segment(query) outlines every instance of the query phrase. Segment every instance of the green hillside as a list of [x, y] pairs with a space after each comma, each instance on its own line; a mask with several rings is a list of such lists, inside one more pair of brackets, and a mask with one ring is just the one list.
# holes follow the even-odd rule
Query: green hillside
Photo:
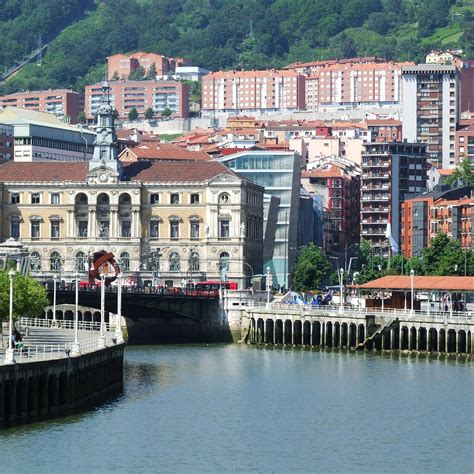
[[80, 91], [85, 84], [104, 78], [106, 56], [111, 54], [141, 50], [189, 58], [193, 64], [213, 70], [228, 68], [257, 68], [278, 67], [294, 61], [374, 55], [397, 60], [421, 60], [428, 49], [452, 47], [464, 49], [468, 56], [474, 57], [474, 0], [101, 0], [5, 0], [0, 7], [0, 31], [3, 41], [0, 51], [0, 70], [9, 67], [35, 46], [38, 33], [42, 33], [44, 43], [53, 38], [41, 66], [29, 64], [3, 86], [3, 92], [30, 89], [70, 87]]

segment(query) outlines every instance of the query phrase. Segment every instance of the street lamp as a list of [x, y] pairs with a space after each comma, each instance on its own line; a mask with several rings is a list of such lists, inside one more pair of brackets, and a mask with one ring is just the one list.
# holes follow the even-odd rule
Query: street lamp
[[411, 270], [410, 271], [410, 277], [411, 295], [411, 303], [410, 316], [413, 316], [414, 312], [413, 308], [414, 304], [414, 277], [415, 273], [413, 269]]
[[80, 349], [78, 339], [78, 313], [79, 291], [79, 275], [77, 271], [74, 275], [75, 279], [75, 307], [74, 330], [74, 342], [72, 348], [72, 356], [76, 356], [80, 354]]
[[122, 278], [120, 274], [118, 276], [118, 282], [117, 305], [117, 311], [115, 327], [115, 336], [117, 344], [122, 344], [124, 341], [122, 332], [121, 327], [121, 318], [122, 296]]
[[5, 354], [5, 364], [14, 364], [15, 362], [13, 343], [12, 336], [13, 338], [13, 283], [15, 272], [13, 268], [8, 272], [10, 284], [9, 305], [9, 342], [8, 347]]
[[104, 325], [105, 319], [105, 275], [102, 273], [100, 277], [101, 281], [101, 314], [100, 331], [99, 348], [104, 348], [106, 347], [105, 342]]
[[340, 296], [340, 301], [339, 314], [343, 314], [344, 312], [343, 290], [343, 282], [344, 270], [345, 269], [341, 268], [339, 270], [339, 276]]
[[252, 280], [254, 275], [254, 271], [252, 267], [249, 263], [245, 262], [242, 263], [247, 266], [248, 266], [251, 272], [250, 283], [249, 287], [250, 285], [251, 287]]
[[269, 308], [270, 304], [270, 291], [272, 282], [271, 279], [270, 267], [267, 267], [266, 270], [266, 276], [267, 274], [266, 280], [267, 298], [267, 309]]
[[56, 325], [56, 302], [57, 280], [57, 276], [55, 273], [53, 276], [53, 285], [54, 283], [53, 292], [53, 327], [57, 326]]

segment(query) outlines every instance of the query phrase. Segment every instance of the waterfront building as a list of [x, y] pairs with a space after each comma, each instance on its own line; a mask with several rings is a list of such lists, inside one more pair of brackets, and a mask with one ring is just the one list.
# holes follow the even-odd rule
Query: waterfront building
[[[166, 109], [171, 110], [173, 118], [184, 118], [189, 116], [189, 86], [180, 82], [172, 80], [154, 80], [138, 81], [118, 80], [110, 83], [112, 107], [117, 110], [119, 118], [126, 120], [128, 119], [128, 114], [132, 109], [136, 109], [140, 119], [144, 119], [144, 114], [147, 109], [151, 107], [157, 117]], [[85, 86], [85, 113], [88, 118], [92, 119], [96, 113], [101, 103], [102, 89], [102, 82]]]
[[273, 282], [275, 286], [289, 288], [288, 276], [295, 261], [298, 249], [298, 217], [300, 190], [300, 156], [293, 151], [247, 150], [221, 157], [218, 161], [245, 178], [265, 188], [264, 203], [264, 260], [262, 266], [254, 267], [254, 273], [265, 273], [267, 265], [274, 277]]
[[262, 268], [263, 202], [263, 188], [244, 179], [216, 161], [194, 160], [137, 160], [127, 163], [119, 161], [112, 106], [109, 97], [109, 86], [105, 82], [97, 120], [97, 136], [92, 160], [86, 163], [26, 163], [6, 162], [0, 165], [0, 241], [13, 237], [29, 248], [32, 275], [49, 279], [55, 274], [70, 280], [76, 271], [84, 273], [91, 253], [104, 249], [114, 253], [125, 276], [139, 276], [149, 282], [178, 286], [190, 280], [214, 280], [227, 279], [237, 281], [240, 287], [247, 286], [250, 274], [246, 262], [256, 268]]
[[20, 92], [10, 94], [0, 97], [0, 108], [11, 107], [17, 107], [54, 114], [65, 122], [77, 123], [79, 113], [84, 110], [84, 95], [68, 89], [57, 89], [55, 90], [47, 90]]
[[65, 124], [55, 116], [47, 113], [12, 107], [8, 107], [0, 111], [0, 122], [13, 128], [14, 142], [14, 153], [13, 157], [15, 162], [62, 161], [86, 161], [91, 159], [93, 154], [93, 144], [96, 134], [92, 131]]
[[304, 76], [291, 71], [273, 70], [260, 71], [221, 71], [210, 73], [202, 78], [202, 108], [203, 114], [212, 114], [219, 113], [236, 114], [247, 113], [264, 114], [274, 112], [291, 112], [305, 109], [304, 86]]
[[455, 151], [455, 137], [456, 125], [459, 119], [459, 71], [455, 65], [430, 64], [424, 64], [416, 66], [404, 67], [402, 71], [403, 93], [403, 139], [409, 142], [421, 142], [427, 145], [428, 160], [434, 165], [443, 168], [452, 168], [456, 166]]
[[387, 226], [390, 220], [391, 228], [391, 236], [396, 247], [400, 249], [400, 218], [401, 204], [408, 193], [419, 193], [426, 190], [427, 176], [427, 168], [426, 145], [418, 143], [398, 142], [375, 142], [365, 144], [362, 156], [360, 227], [361, 238], [368, 241], [376, 254], [389, 255], [390, 243], [386, 236]]
[[405, 200], [402, 204], [401, 234], [402, 252], [407, 259], [415, 256], [419, 256], [424, 248], [428, 247], [431, 240], [441, 233], [446, 234], [451, 238], [459, 241], [463, 249], [471, 249], [474, 245], [474, 229], [472, 225], [473, 219], [474, 199], [473, 195], [474, 185], [444, 191], [436, 190]]

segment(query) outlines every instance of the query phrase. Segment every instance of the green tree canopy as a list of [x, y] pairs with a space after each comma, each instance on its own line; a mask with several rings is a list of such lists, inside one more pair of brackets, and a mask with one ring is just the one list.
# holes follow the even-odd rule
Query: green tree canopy
[[128, 115], [128, 119], [131, 121], [134, 121], [138, 119], [138, 115], [139, 116], [136, 108], [134, 107], [129, 111]]
[[[13, 317], [16, 319], [20, 317], [36, 317], [41, 316], [45, 307], [49, 304], [47, 297], [46, 289], [38, 283], [35, 279], [18, 274], [16, 274], [14, 279]], [[0, 271], [0, 320], [8, 319], [9, 315], [9, 306], [10, 280], [7, 272]]]
[[320, 248], [311, 243], [300, 251], [297, 261], [292, 270], [292, 274], [293, 288], [297, 291], [307, 291], [316, 289], [320, 289], [324, 282], [327, 281], [332, 270], [332, 265]]
[[446, 183], [450, 185], [465, 186], [474, 185], [474, 173], [473, 168], [468, 158], [463, 158], [458, 164], [456, 168], [452, 174], [446, 179]]
[[167, 107], [161, 112], [161, 116], [167, 118], [171, 116], [172, 115], [172, 111]]
[[145, 119], [150, 120], [153, 118], [154, 114], [154, 112], [152, 108], [150, 107], [146, 109], [144, 113]]
[[129, 76], [129, 80], [133, 80], [138, 81], [144, 80], [146, 77], [144, 68], [141, 66], [140, 66], [132, 72]]
[[148, 71], [148, 73], [146, 77], [149, 80], [156, 80], [157, 73], [157, 69], [155, 63], [152, 63]]

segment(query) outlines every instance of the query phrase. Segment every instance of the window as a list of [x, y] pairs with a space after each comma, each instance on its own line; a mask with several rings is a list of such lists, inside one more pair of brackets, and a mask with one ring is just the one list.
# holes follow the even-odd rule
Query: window
[[51, 204], [59, 204], [60, 202], [60, 194], [58, 193], [54, 193], [52, 194], [51, 195]]
[[119, 202], [119, 204], [130, 205], [131, 203], [131, 198], [129, 194], [125, 193], [125, 194], [120, 195]]
[[84, 252], [79, 252], [76, 254], [75, 263], [75, 271], [81, 273], [86, 272], [86, 256]]
[[131, 221], [122, 221], [121, 224], [121, 236], [124, 237], [131, 237]]
[[40, 193], [33, 193], [31, 196], [31, 203], [34, 204], [39, 204], [40, 202]]
[[190, 203], [193, 204], [199, 204], [199, 195], [198, 193], [194, 193], [190, 195]]
[[170, 238], [173, 239], [178, 239], [179, 237], [179, 221], [175, 220], [174, 220], [170, 222]]
[[230, 223], [229, 219], [221, 219], [219, 222], [219, 238], [229, 238], [230, 236]]
[[157, 193], [152, 193], [150, 196], [150, 204], [158, 204], [160, 200], [159, 198], [159, 194]]
[[110, 237], [109, 236], [109, 221], [100, 221], [99, 224], [99, 237], [106, 238]]
[[179, 194], [177, 193], [172, 193], [170, 196], [170, 203], [173, 204], [179, 204]]
[[87, 204], [88, 203], [88, 199], [86, 195], [84, 193], [80, 193], [80, 194], [76, 196], [75, 203], [81, 205]]
[[150, 238], [158, 238], [159, 236], [159, 221], [157, 220], [151, 220], [150, 223]]
[[11, 204], [19, 204], [20, 202], [20, 194], [18, 193], [12, 193], [11, 196], [11, 201], [10, 199]]
[[60, 221], [58, 220], [51, 220], [51, 238], [54, 239], [59, 239], [60, 235]]
[[20, 238], [20, 218], [17, 216], [15, 216], [11, 218], [10, 225], [10, 237], [16, 239]]
[[56, 251], [51, 253], [50, 260], [50, 269], [51, 271], [60, 272], [62, 269], [62, 259], [61, 255], [57, 252]]
[[34, 239], [39, 239], [40, 237], [40, 220], [38, 219], [36, 219], [31, 221], [31, 238]]
[[41, 271], [41, 257], [39, 253], [37, 252], [32, 252], [29, 257], [30, 269], [32, 271]]
[[227, 252], [223, 252], [220, 254], [219, 263], [219, 268], [221, 272], [227, 272], [229, 268], [229, 263], [230, 257], [228, 253]]
[[130, 255], [126, 252], [124, 252], [120, 254], [119, 261], [119, 265], [122, 271], [129, 271], [130, 269]]
[[229, 195], [226, 193], [222, 193], [219, 197], [219, 201], [222, 203], [227, 203], [229, 200]]
[[199, 232], [200, 228], [199, 221], [195, 220], [196, 221], [191, 221], [190, 225], [191, 233], [190, 231], [190, 236], [191, 240], [199, 239]]
[[198, 253], [196, 252], [192, 252], [189, 258], [188, 264], [189, 266], [189, 271], [193, 272], [194, 271], [199, 271], [200, 267], [200, 258]]
[[177, 272], [180, 271], [180, 258], [178, 253], [173, 251], [170, 255], [169, 260], [169, 270], [173, 272]]
[[88, 236], [88, 222], [86, 221], [79, 221], [78, 224], [78, 236], [84, 238]]

